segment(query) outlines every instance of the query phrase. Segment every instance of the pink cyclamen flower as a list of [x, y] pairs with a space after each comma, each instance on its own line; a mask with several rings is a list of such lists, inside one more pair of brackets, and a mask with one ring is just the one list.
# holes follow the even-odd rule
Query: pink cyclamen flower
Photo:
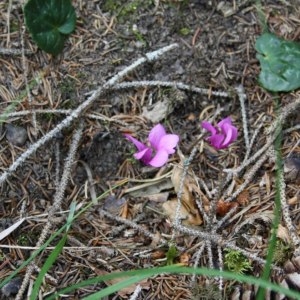
[[167, 162], [169, 155], [174, 153], [176, 149], [174, 149], [177, 145], [179, 140], [179, 136], [174, 134], [166, 134], [164, 127], [160, 124], [153, 127], [149, 134], [148, 138], [149, 146], [142, 143], [128, 134], [125, 134], [125, 137], [135, 145], [138, 151], [134, 156], [137, 160], [141, 160], [144, 164], [149, 165], [155, 167], [161, 167]]
[[207, 130], [211, 133], [211, 136], [207, 138], [210, 141], [211, 145], [217, 149], [222, 149], [227, 147], [233, 142], [237, 139], [238, 133], [238, 132], [237, 128], [233, 125], [232, 126], [232, 121], [230, 117], [227, 117], [219, 122], [215, 127], [210, 123], [204, 120], [201, 124], [202, 127]]

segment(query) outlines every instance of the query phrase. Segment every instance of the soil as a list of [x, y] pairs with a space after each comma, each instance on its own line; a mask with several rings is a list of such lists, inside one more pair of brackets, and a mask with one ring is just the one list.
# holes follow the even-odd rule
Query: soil
[[[53, 205], [75, 130], [83, 124], [83, 131], [60, 207], [56, 211], [47, 237], [64, 225], [72, 202], [82, 207], [97, 201], [72, 223], [64, 249], [51, 269], [39, 292], [41, 298], [70, 285], [114, 271], [124, 271], [162, 266], [170, 262], [170, 244], [176, 245], [177, 252], [171, 263], [228, 270], [228, 257], [225, 249], [243, 249], [244, 260], [252, 265], [244, 273], [257, 277], [262, 275], [274, 217], [276, 186], [276, 167], [273, 154], [264, 160], [239, 195], [230, 198], [247, 179], [251, 169], [264, 153], [247, 166], [226, 185], [226, 169], [235, 169], [242, 165], [248, 150], [253, 157], [269, 140], [268, 128], [277, 117], [278, 108], [272, 94], [263, 89], [258, 83], [260, 68], [254, 47], [256, 39], [263, 31], [255, 1], [179, 1], [128, 1], [73, 1], [77, 16], [76, 31], [67, 39], [63, 52], [54, 58], [37, 48], [27, 31], [23, 32], [24, 15], [18, 0], [0, 4], [0, 61], [0, 84], [1, 110], [10, 109], [1, 128], [0, 145], [1, 153], [0, 168], [3, 173], [28, 149], [66, 118], [66, 110], [73, 111], [116, 74], [148, 53], [175, 43], [178, 47], [126, 74], [122, 81], [130, 82], [151, 81], [177, 83], [175, 88], [146, 84], [128, 88], [110, 87], [103, 93], [69, 125], [40, 147], [16, 169], [12, 170], [1, 186], [0, 207], [0, 229], [7, 229], [21, 217], [27, 218], [19, 227], [0, 242], [0, 277], [2, 281], [16, 268], [28, 258], [39, 239]], [[299, 272], [297, 246], [293, 234], [299, 235], [299, 128], [283, 134], [281, 152], [285, 163], [285, 193], [292, 225], [282, 215], [277, 235], [276, 256], [270, 278], [275, 283], [283, 283], [300, 290], [300, 284], [291, 283], [289, 273]], [[210, 277], [166, 274], [160, 274], [140, 283], [142, 289], [137, 299], [242, 299], [254, 299], [256, 291], [254, 286], [223, 279], [222, 283]], [[150, 131], [158, 123], [163, 124], [167, 131], [179, 135], [180, 141], [176, 152], [163, 168], [151, 168], [134, 159], [135, 147], [124, 137], [125, 132], [145, 142]], [[270, 31], [288, 40], [300, 41], [300, 10], [297, 1], [269, 1], [260, 3]], [[213, 118], [215, 124], [229, 115], [239, 131], [238, 140], [224, 150], [216, 151], [202, 135], [201, 121]], [[174, 174], [178, 167], [182, 168], [189, 163], [184, 195], [187, 215], [183, 221], [186, 230], [173, 229], [174, 210], [163, 205], [176, 200], [180, 183]], [[243, 88], [250, 139], [256, 135], [254, 142], [249, 147], [245, 142], [238, 86]], [[69, 295], [69, 299], [79, 299], [116, 282], [112, 280], [78, 289]], [[1, 295], [3, 299], [14, 298], [27, 271], [24, 267]], [[300, 92], [278, 94], [281, 110], [297, 101]], [[284, 131], [299, 125], [299, 112], [293, 110], [282, 123]], [[32, 278], [36, 278], [46, 258], [52, 252], [49, 247], [36, 260]], [[108, 299], [129, 299], [137, 284], [112, 295]], [[22, 36], [26, 51], [25, 60], [20, 53], [4, 53], [4, 49], [22, 49]], [[203, 93], [195, 92], [192, 87], [205, 88]], [[217, 236], [208, 241], [204, 235]], [[193, 158], [189, 159], [193, 149], [197, 150]], [[294, 268], [287, 270], [287, 263], [293, 264]], [[29, 88], [30, 98], [26, 90], [26, 81]], [[50, 246], [58, 244], [57, 238]], [[214, 92], [226, 93], [225, 97]], [[180, 82], [187, 88], [179, 88]], [[168, 108], [160, 110], [160, 104]], [[14, 135], [11, 130], [19, 130]]]

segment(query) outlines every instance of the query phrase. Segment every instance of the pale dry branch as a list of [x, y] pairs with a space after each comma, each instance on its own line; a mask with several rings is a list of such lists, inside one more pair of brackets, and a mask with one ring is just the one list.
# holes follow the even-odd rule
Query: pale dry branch
[[210, 269], [214, 269], [214, 265], [213, 260], [214, 262], [212, 250], [212, 245], [210, 240], [206, 240], [208, 241], [205, 241], [206, 249], [207, 251], [209, 264], [208, 265]]
[[[7, 113], [5, 116], [8, 118], [13, 118], [28, 115], [32, 113], [39, 114], [52, 114], [57, 115], [61, 114], [66, 115], [71, 115], [74, 110], [68, 109], [34, 109], [36, 110], [28, 111], [30, 110], [25, 110], [14, 112]], [[109, 122], [119, 124], [126, 127], [128, 124], [113, 117], [106, 117], [106, 116], [102, 114], [90, 113], [84, 113], [80, 116], [85, 117], [90, 119], [99, 120], [105, 122]]]
[[[15, 56], [22, 55], [23, 50], [21, 49], [5, 48], [0, 47], [0, 55], [3, 54], [1, 55], [6, 55]], [[25, 55], [29, 55], [34, 53], [32, 51], [28, 49], [24, 49], [24, 50]]]
[[[223, 258], [222, 248], [219, 246], [217, 246], [218, 258], [219, 266], [219, 270], [222, 271], [223, 271], [224, 267]], [[222, 291], [223, 289], [223, 278], [221, 275], [219, 278], [219, 290]]]
[[245, 144], [247, 151], [250, 149], [249, 135], [248, 128], [248, 124], [246, 111], [245, 102], [247, 98], [244, 89], [242, 85], [239, 85], [236, 89], [240, 103], [241, 112], [242, 118], [243, 128]]
[[285, 184], [283, 171], [282, 170], [278, 172], [277, 173], [279, 183], [280, 193], [281, 209], [283, 218], [290, 235], [292, 241], [296, 248], [299, 248], [300, 244], [300, 239], [297, 230], [293, 224], [292, 219], [290, 214], [289, 205], [287, 204], [286, 193], [286, 184]]
[[131, 88], [150, 87], [171, 87], [171, 88], [184, 90], [200, 94], [209, 96], [213, 95], [214, 96], [227, 98], [231, 96], [229, 93], [222, 91], [214, 91], [209, 89], [201, 88], [194, 86], [188, 85], [180, 82], [158, 81], [135, 81], [131, 82], [123, 82], [118, 84], [113, 88], [116, 89], [127, 89]]
[[133, 64], [118, 73], [95, 91], [93, 93], [89, 98], [75, 109], [75, 110], [53, 129], [41, 138], [14, 161], [7, 170], [4, 171], [0, 177], [0, 184], [2, 184], [12, 172], [14, 172], [18, 167], [24, 163], [27, 158], [28, 158], [43, 145], [47, 142], [54, 138], [61, 130], [71, 125], [71, 123], [81, 115], [92, 103], [98, 99], [100, 95], [109, 90], [119, 81], [130, 72], [132, 71], [140, 65], [148, 61], [152, 61], [167, 52], [179, 46], [177, 44], [173, 44], [152, 52], [148, 53], [143, 57], [134, 62]]
[[[226, 247], [234, 250], [239, 251], [244, 255], [250, 259], [255, 261], [261, 265], [265, 266], [266, 262], [266, 261], [258, 256], [258, 255], [254, 254], [236, 246], [235, 244], [229, 241], [226, 241], [222, 236], [218, 234], [214, 234], [210, 232], [206, 232], [198, 230], [181, 225], [180, 225], [176, 228], [179, 232], [192, 236], [196, 236], [206, 241], [210, 241], [214, 244], [223, 248]], [[272, 265], [272, 269], [282, 271], [281, 268]]]
[[[193, 266], [195, 270], [199, 265], [199, 262], [201, 257], [206, 245], [204, 241], [201, 246], [197, 252], [196, 255], [195, 261]], [[192, 277], [192, 282], [195, 282], [196, 278], [196, 274], [193, 274]]]
[[133, 294], [131, 296], [129, 300], [134, 300], [138, 299], [139, 296], [142, 290], [141, 286], [139, 285], [137, 285], [135, 289]]
[[[53, 218], [56, 212], [60, 209], [61, 205], [69, 179], [70, 174], [72, 165], [74, 162], [76, 153], [83, 130], [83, 123], [80, 123], [78, 127], [73, 136], [68, 155], [65, 162], [62, 176], [60, 182], [59, 186], [57, 186], [55, 194], [53, 200], [53, 204], [48, 214], [48, 219], [39, 237], [36, 247], [41, 247], [46, 239], [52, 227], [53, 223]], [[21, 300], [25, 291], [27, 287], [31, 276], [35, 268], [34, 259], [27, 267], [22, 284], [16, 296], [16, 300]]]
[[266, 133], [269, 137], [266, 142], [264, 146], [250, 157], [250, 158], [243, 162], [238, 168], [234, 169], [224, 169], [223, 171], [225, 172], [232, 173], [236, 175], [240, 173], [242, 171], [249, 165], [254, 162], [257, 161], [258, 158], [262, 156], [262, 154], [268, 150], [274, 142], [277, 137], [276, 130], [278, 124], [284, 124], [285, 121], [288, 116], [297, 110], [297, 108], [300, 104], [300, 97], [293, 102], [289, 104], [284, 107], [279, 115], [271, 124], [268, 129]]

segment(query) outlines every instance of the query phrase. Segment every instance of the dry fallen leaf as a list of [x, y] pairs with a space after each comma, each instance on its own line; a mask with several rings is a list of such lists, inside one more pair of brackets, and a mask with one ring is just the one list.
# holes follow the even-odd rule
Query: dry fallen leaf
[[128, 202], [125, 202], [121, 209], [120, 213], [120, 217], [124, 218], [125, 219], [129, 219], [131, 218], [130, 213], [129, 206]]
[[148, 195], [147, 197], [149, 201], [158, 202], [163, 202], [167, 201], [167, 200], [169, 196], [169, 192], [160, 192], [162, 193], [157, 193], [152, 195]]
[[[200, 215], [192, 193], [191, 187], [195, 185], [193, 182], [193, 178], [189, 175], [187, 175], [184, 181], [183, 188], [182, 187], [181, 205], [180, 209], [179, 218], [183, 220], [183, 224], [188, 225], [201, 225], [203, 222], [202, 218]], [[180, 189], [180, 185], [183, 171], [182, 166], [179, 165], [174, 167], [171, 178], [176, 193], [178, 193]], [[175, 200], [168, 201], [163, 204], [163, 208], [168, 217], [172, 220], [174, 220], [176, 216], [176, 212], [178, 203], [178, 199], [173, 199]]]
[[288, 205], [294, 205], [298, 203], [299, 201], [299, 195], [298, 197], [297, 195], [293, 197], [289, 199], [288, 199], [287, 203], [288, 201]]
[[161, 236], [160, 232], [156, 231], [157, 232], [153, 235], [151, 243], [149, 247], [152, 248], [153, 248], [157, 247], [160, 242], [161, 238]]
[[[181, 219], [183, 225], [201, 225], [203, 222], [202, 218], [197, 210], [195, 208], [194, 212], [188, 211], [186, 207], [182, 204], [180, 208], [179, 215], [179, 219]], [[163, 203], [162, 207], [164, 210], [165, 214], [169, 217], [171, 221], [175, 221], [174, 220], [176, 216], [176, 212], [178, 203], [177, 199], [172, 199], [174, 200], [167, 201]]]
[[143, 107], [142, 109], [143, 109], [142, 117], [143, 116], [150, 120], [154, 123], [158, 123], [162, 120], [166, 118], [167, 114], [171, 112], [169, 102], [166, 100], [162, 101], [160, 101], [155, 103], [149, 111], [147, 107]]
[[224, 200], [220, 199], [217, 204], [216, 212], [217, 214], [218, 215], [222, 217], [226, 215], [231, 209], [239, 205], [238, 204], [237, 202], [225, 202]]
[[289, 242], [290, 244], [291, 240], [289, 234], [288, 229], [280, 224], [278, 226], [277, 233], [277, 237], [284, 241], [284, 242], [288, 244]]
[[[195, 202], [193, 200], [193, 197], [191, 192], [189, 189], [189, 183], [193, 181], [194, 180], [190, 177], [192, 176], [187, 175], [184, 181], [182, 193], [182, 198], [181, 196], [182, 201], [186, 202], [187, 205], [192, 204], [192, 206], [195, 206], [191, 203]], [[176, 193], [178, 193], [180, 188], [181, 180], [183, 172], [182, 166], [175, 166], [172, 173], [171, 180], [172, 182]]]
[[243, 190], [237, 197], [237, 202], [242, 206], [247, 206], [249, 203], [249, 191], [247, 190]]
[[165, 251], [161, 250], [157, 250], [152, 253], [151, 254], [151, 258], [155, 260], [156, 259], [161, 259], [166, 257], [166, 255]]
[[[135, 290], [138, 284], [139, 285], [140, 285], [142, 289], [144, 289], [148, 290], [150, 287], [150, 282], [146, 279], [145, 279], [136, 283], [121, 289], [121, 290], [118, 291], [118, 295], [122, 298], [128, 298], [128, 295], [132, 294]], [[106, 280], [105, 283], [106, 285], [111, 286], [118, 283], [128, 279], [128, 277], [125, 277], [121, 278], [117, 278], [109, 280]]]
[[184, 266], [189, 266], [189, 263], [191, 255], [185, 252], [181, 254], [179, 258], [179, 263]]
[[114, 215], [119, 215], [122, 208], [125, 204], [126, 203], [126, 199], [122, 197], [123, 198], [118, 199], [115, 195], [109, 195], [104, 201], [103, 205], [103, 209]]
[[24, 222], [25, 218], [23, 218], [21, 219], [12, 225], [8, 228], [0, 232], [0, 242], [3, 239], [15, 230]]

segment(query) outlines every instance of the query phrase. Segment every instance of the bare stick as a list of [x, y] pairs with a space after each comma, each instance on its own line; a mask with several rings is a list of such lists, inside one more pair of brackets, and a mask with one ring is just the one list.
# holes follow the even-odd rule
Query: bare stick
[[[199, 265], [199, 262], [206, 245], [205, 242], [204, 242], [197, 252], [194, 264], [193, 268], [194, 267], [195, 270]], [[192, 282], [195, 282], [196, 278], [196, 273], [194, 273], [192, 277]]]
[[[4, 48], [0, 47], [0, 54], [5, 55], [12, 55], [10, 56], [22, 55], [23, 50], [22, 49], [18, 49]], [[32, 54], [34, 53], [32, 51], [28, 49], [24, 49], [24, 53], [27, 55]]]
[[242, 85], [239, 85], [236, 89], [240, 103], [242, 119], [244, 135], [245, 144], [247, 151], [250, 149], [249, 135], [248, 130], [247, 117], [246, 110], [245, 106], [246, 96], [244, 89]]
[[12, 0], [9, 0], [8, 4], [7, 13], [7, 23], [6, 21], [7, 27], [7, 35], [6, 46], [8, 47], [10, 43], [10, 18], [12, 6]]
[[300, 97], [295, 100], [295, 102], [289, 104], [285, 107], [283, 108], [281, 113], [276, 120], [273, 121], [273, 122], [268, 129], [267, 135], [268, 134], [270, 134], [271, 136], [267, 141], [265, 145], [251, 157], [247, 160], [242, 163], [241, 166], [235, 169], [224, 169], [223, 171], [225, 172], [237, 174], [250, 164], [256, 161], [264, 152], [268, 150], [275, 140], [277, 136], [276, 134], [271, 135], [271, 134], [275, 132], [278, 125], [279, 124], [283, 124], [286, 119], [289, 115], [295, 111], [300, 104]]
[[145, 62], [154, 60], [168, 51], [178, 46], [176, 43], [153, 52], [146, 54], [146, 56], [139, 59], [131, 65], [120, 72], [108, 81], [101, 87], [100, 87], [84, 102], [79, 106], [67, 117], [53, 129], [40, 139], [34, 144], [26, 151], [18, 157], [10, 167], [5, 171], [4, 171], [0, 177], [0, 184], [4, 182], [10, 174], [16, 170], [27, 158], [39, 148], [43, 145], [50, 140], [63, 129], [67, 127], [77, 118], [82, 114], [84, 110], [88, 108], [96, 99], [106, 91], [110, 89], [120, 80], [130, 72]]
[[[217, 234], [213, 234], [209, 232], [205, 232], [191, 228], [181, 225], [180, 224], [177, 228], [178, 231], [182, 233], [186, 234], [190, 236], [197, 236], [201, 238], [201, 239], [208, 240], [217, 245], [221, 247], [225, 247], [230, 248], [234, 250], [239, 251], [244, 255], [249, 258], [259, 263], [259, 264], [264, 266], [267, 262], [263, 259], [262, 259], [255, 254], [249, 252], [241, 248], [237, 247], [234, 243], [224, 240], [224, 239], [221, 235]], [[273, 269], [282, 271], [282, 269], [272, 265]]]
[[[56, 191], [54, 197], [54, 202], [48, 214], [48, 219], [39, 237], [36, 247], [41, 247], [50, 231], [52, 227], [55, 213], [60, 209], [69, 178], [71, 172], [71, 168], [74, 161], [77, 148], [82, 134], [83, 128], [83, 123], [81, 123], [76, 131], [75, 131], [68, 155], [68, 156], [65, 162], [64, 169], [59, 186], [57, 186]], [[34, 260], [28, 266], [21, 286], [15, 300], [21, 300], [28, 284], [31, 276], [35, 268]]]
[[157, 81], [134, 81], [132, 82], [123, 82], [118, 84], [113, 88], [116, 89], [124, 89], [133, 88], [148, 87], [152, 86], [157, 87], [161, 86], [164, 87], [171, 87], [177, 89], [185, 90], [205, 95], [210, 96], [208, 95], [212, 95], [220, 97], [226, 97], [224, 98], [230, 97], [230, 94], [226, 92], [222, 91], [213, 91], [209, 89], [201, 88], [194, 86], [189, 85], [179, 82]]

